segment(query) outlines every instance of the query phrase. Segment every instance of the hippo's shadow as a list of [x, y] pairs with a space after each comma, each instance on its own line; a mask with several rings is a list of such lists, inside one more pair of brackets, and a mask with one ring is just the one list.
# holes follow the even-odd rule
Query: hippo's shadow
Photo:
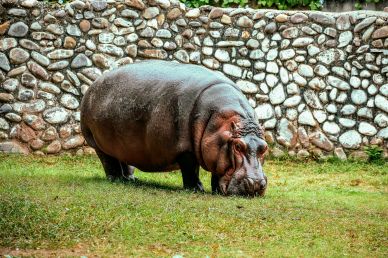
[[[130, 187], [137, 187], [147, 189], [151, 189], [155, 190], [156, 189], [171, 192], [193, 192], [194, 194], [194, 191], [184, 189], [183, 186], [180, 186], [163, 183], [155, 181], [151, 181], [140, 178], [137, 177], [135, 181], [130, 181], [126, 182], [120, 181], [110, 181], [106, 178], [102, 177], [92, 177], [88, 179], [88, 180], [101, 183], [108, 182], [114, 184], [121, 184]], [[212, 195], [210, 194], [212, 193], [204, 191], [206, 192], [200, 194], [208, 194]]]
[[145, 188], [159, 189], [169, 191], [183, 191], [183, 187], [181, 186], [172, 185], [155, 181], [151, 181], [140, 178], [136, 178], [136, 180], [134, 181], [124, 182], [120, 182], [122, 183], [129, 186], [133, 186]]

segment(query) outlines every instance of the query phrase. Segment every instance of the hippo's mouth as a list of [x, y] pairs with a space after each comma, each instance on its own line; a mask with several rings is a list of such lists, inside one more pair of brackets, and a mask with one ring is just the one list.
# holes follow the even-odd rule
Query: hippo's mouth
[[264, 196], [267, 188], [267, 178], [265, 175], [263, 180], [255, 180], [251, 178], [247, 177], [240, 179], [239, 180], [234, 177], [233, 176], [229, 182], [229, 183], [224, 182], [227, 181], [221, 179], [219, 184], [220, 186], [221, 193], [226, 196], [231, 195], [249, 196], [251, 197], [260, 196], [260, 197]]
[[267, 181], [265, 180], [263, 180], [263, 182], [258, 180], [254, 181], [253, 179], [247, 178], [249, 179], [245, 179], [244, 182], [245, 194], [248, 196], [264, 196], [266, 189], [267, 185], [266, 187]]

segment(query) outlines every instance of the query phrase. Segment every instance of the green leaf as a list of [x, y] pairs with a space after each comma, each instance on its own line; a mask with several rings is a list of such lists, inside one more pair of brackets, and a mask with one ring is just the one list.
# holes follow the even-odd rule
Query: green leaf
[[355, 5], [355, 9], [360, 10], [362, 9], [362, 5], [358, 2], [356, 2]]

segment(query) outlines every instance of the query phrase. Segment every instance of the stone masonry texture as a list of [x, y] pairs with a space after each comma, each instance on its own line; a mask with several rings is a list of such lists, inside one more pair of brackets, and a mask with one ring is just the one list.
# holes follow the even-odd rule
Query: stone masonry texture
[[388, 131], [388, 12], [361, 11], [345, 13], [331, 13], [300, 11], [285, 11], [221, 8], [206, 6], [194, 9], [187, 8], [177, 0], [107, 0], [75, 0], [64, 5], [50, 4], [34, 0], [0, 0], [0, 152], [51, 154], [64, 152], [91, 153], [92, 149], [86, 145], [80, 129], [80, 104], [83, 95], [96, 78], [108, 70], [144, 59], [160, 59], [197, 64], [221, 72], [234, 81], [245, 94], [265, 129], [265, 138], [272, 145], [271, 152], [276, 156], [287, 152], [300, 158], [337, 156], [342, 159], [350, 157], [363, 157], [365, 145], [379, 145], [387, 158]]

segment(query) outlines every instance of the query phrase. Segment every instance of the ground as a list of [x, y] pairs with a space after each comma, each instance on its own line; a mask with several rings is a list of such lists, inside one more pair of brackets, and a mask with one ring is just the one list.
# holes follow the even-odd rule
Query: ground
[[388, 167], [386, 163], [373, 164], [335, 161], [317, 162], [299, 162], [291, 160], [277, 160], [267, 161], [264, 167], [269, 179], [268, 194], [263, 198], [224, 197], [210, 194], [210, 174], [201, 170], [201, 177], [207, 192], [203, 194], [197, 194], [182, 190], [180, 172], [151, 174], [137, 171], [138, 182], [129, 184], [111, 183], [106, 180], [101, 165], [95, 156], [74, 157], [64, 156], [39, 157], [34, 156], [0, 155], [0, 255], [49, 257], [53, 256], [79, 256], [192, 257], [256, 257], [261, 255], [279, 257], [388, 257]]

